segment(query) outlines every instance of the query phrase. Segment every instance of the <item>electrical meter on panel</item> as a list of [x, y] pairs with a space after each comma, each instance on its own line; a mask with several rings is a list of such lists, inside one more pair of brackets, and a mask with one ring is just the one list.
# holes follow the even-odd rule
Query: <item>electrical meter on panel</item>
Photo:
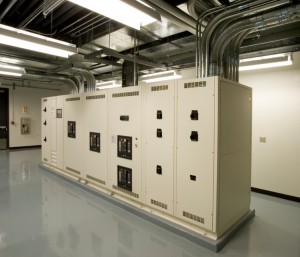
[[123, 88], [110, 90], [110, 101], [109, 126], [110, 152], [109, 174], [111, 183], [111, 189], [117, 193], [137, 201], [142, 201], [142, 192], [141, 187], [142, 175], [141, 156], [142, 140], [141, 136], [142, 126], [141, 116], [142, 105], [141, 88], [139, 87], [129, 87], [127, 88]]

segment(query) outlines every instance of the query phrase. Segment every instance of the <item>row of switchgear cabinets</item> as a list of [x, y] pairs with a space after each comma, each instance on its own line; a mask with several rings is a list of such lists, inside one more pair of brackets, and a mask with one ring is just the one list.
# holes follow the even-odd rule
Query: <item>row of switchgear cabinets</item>
[[214, 234], [218, 234], [216, 208], [217, 173], [216, 164], [218, 153], [216, 148], [217, 142], [217, 116], [218, 102], [217, 97], [220, 86], [219, 78], [209, 78], [204, 81], [170, 81], [143, 86], [105, 90], [82, 94], [51, 97], [42, 99], [42, 161], [56, 170], [79, 178], [89, 183], [93, 184], [133, 203], [138, 202], [157, 213], [173, 217], [208, 231]]

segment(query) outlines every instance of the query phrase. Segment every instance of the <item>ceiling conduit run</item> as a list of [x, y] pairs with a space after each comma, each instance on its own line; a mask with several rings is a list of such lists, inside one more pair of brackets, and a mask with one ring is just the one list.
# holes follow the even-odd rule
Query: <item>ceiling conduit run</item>
[[[234, 20], [233, 22], [227, 22], [225, 27], [223, 27], [221, 31], [218, 31], [216, 35], [212, 39], [211, 45], [211, 49], [210, 57], [210, 74], [215, 72], [211, 71], [213, 69], [213, 65], [220, 67], [220, 62], [217, 61], [216, 52], [216, 48], [219, 55], [219, 49], [222, 44], [223, 47], [230, 42], [229, 41], [225, 41], [226, 37], [228, 40], [228, 34], [231, 40], [235, 35], [247, 29], [254, 28], [259, 30], [266, 29], [270, 26], [272, 21], [275, 23], [281, 23], [282, 26], [286, 21], [287, 15], [285, 10], [281, 9], [281, 13], [282, 14], [278, 15], [278, 11], [270, 12], [269, 16], [267, 11], [260, 15], [256, 15], [252, 18], [246, 18], [238, 20]], [[293, 11], [290, 7], [290, 11], [288, 15], [292, 15]], [[219, 42], [218, 45], [216, 45], [216, 42]], [[270, 8], [268, 7], [266, 10]]]
[[[289, 0], [277, 0], [269, 1], [265, 0], [247, 1], [236, 1], [228, 7], [213, 7], [204, 11], [204, 5], [202, 1], [191, 1], [188, 3], [193, 4], [197, 3], [203, 11], [198, 17], [197, 21], [196, 64], [196, 77], [203, 77], [219, 75], [238, 82], [239, 52], [239, 48], [248, 34], [256, 31], [265, 30], [275, 26], [282, 26], [292, 22], [299, 21], [299, 4], [293, 6], [293, 1]], [[210, 18], [202, 34], [201, 32], [203, 19]], [[195, 8], [188, 6], [191, 11], [191, 15], [195, 15]]]
[[[227, 8], [219, 14], [208, 24], [203, 33], [203, 38], [201, 46], [203, 53], [203, 63], [202, 63], [204, 71], [204, 75], [206, 78], [209, 74], [209, 56], [212, 51], [211, 38], [218, 27], [220, 25], [224, 22], [226, 22], [229, 20], [234, 20], [245, 17], [253, 15], [261, 12], [265, 10], [264, 5], [267, 4], [272, 8], [274, 8], [270, 5], [270, 1], [266, 0], [258, 0], [254, 1], [232, 8]], [[271, 2], [277, 3], [274, 7], [280, 6], [278, 2], [287, 4], [291, 1], [278, 1], [276, 0]]]
[[[79, 93], [86, 92], [91, 92], [96, 91], [96, 81], [94, 76], [90, 71], [82, 69], [76, 68], [72, 68], [71, 74], [72, 73], [73, 73], [73, 77], [70, 78], [73, 80], [74, 80], [78, 88]], [[84, 80], [86, 83], [86, 88], [85, 85]]]
[[[210, 56], [210, 67], [209, 76], [218, 75], [222, 75], [223, 67], [223, 56], [226, 46], [230, 47], [232, 49], [231, 53], [230, 60], [234, 60], [234, 63], [230, 65], [235, 65], [234, 70], [238, 68], [239, 59], [237, 54], [240, 43], [241, 35], [243, 38], [251, 32], [259, 30], [263, 30], [278, 25], [282, 25], [299, 20], [296, 10], [292, 7], [287, 7], [287, 8], [258, 15], [250, 19], [243, 19], [239, 21], [229, 25], [219, 36], [217, 40], [213, 43], [212, 48], [213, 50]], [[233, 80], [237, 80], [237, 78], [232, 78], [232, 76], [237, 76], [232, 74], [229, 78]], [[245, 31], [247, 33], [245, 36]], [[231, 42], [230, 46], [228, 44]]]

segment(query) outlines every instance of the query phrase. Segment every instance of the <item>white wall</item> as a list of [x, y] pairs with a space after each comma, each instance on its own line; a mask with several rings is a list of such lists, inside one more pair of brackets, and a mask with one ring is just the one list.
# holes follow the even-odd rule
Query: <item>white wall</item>
[[[14, 89], [10, 86], [9, 95], [9, 123], [10, 121], [9, 130], [9, 147], [15, 147], [28, 146], [41, 145], [41, 98], [44, 97], [51, 96], [59, 94], [59, 91], [53, 90], [37, 89], [35, 88], [17, 87]], [[30, 118], [30, 134], [22, 135], [21, 132], [21, 126], [20, 122], [21, 118]], [[22, 109], [26, 106], [29, 111], [24, 114]], [[13, 120], [14, 124], [11, 124]]]
[[[240, 72], [240, 83], [253, 87], [253, 129], [252, 133], [253, 137], [252, 142], [252, 187], [254, 187], [293, 196], [300, 197], [300, 51], [293, 54], [294, 65], [285, 67]], [[266, 143], [260, 142], [259, 137], [266, 137]]]
[[[30, 83], [30, 86], [22, 86], [22, 81], [16, 81], [0, 79], [0, 83], [1, 81], [0, 88], [9, 88], [9, 147], [15, 147], [32, 146], [41, 145], [41, 98], [51, 96], [65, 94], [68, 92], [68, 88], [66, 86], [58, 84], [47, 84], [42, 82], [38, 84], [34, 83]], [[21, 132], [20, 119], [24, 117], [25, 118], [30, 118], [31, 122], [30, 127], [30, 134], [26, 135], [22, 135]], [[27, 105], [28, 112], [24, 114], [22, 110]], [[15, 86], [14, 88], [13, 83]]]

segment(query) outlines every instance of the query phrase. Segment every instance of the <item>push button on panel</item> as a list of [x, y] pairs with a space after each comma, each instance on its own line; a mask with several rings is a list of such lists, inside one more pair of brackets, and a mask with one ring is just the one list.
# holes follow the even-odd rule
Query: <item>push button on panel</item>
[[162, 119], [162, 111], [161, 110], [157, 110], [157, 119]]
[[198, 132], [196, 131], [192, 131], [190, 136], [190, 140], [193, 141], [198, 141]]
[[157, 136], [158, 138], [162, 138], [162, 129], [157, 129]]
[[196, 110], [192, 110], [191, 114], [190, 115], [191, 120], [198, 120], [198, 111]]

